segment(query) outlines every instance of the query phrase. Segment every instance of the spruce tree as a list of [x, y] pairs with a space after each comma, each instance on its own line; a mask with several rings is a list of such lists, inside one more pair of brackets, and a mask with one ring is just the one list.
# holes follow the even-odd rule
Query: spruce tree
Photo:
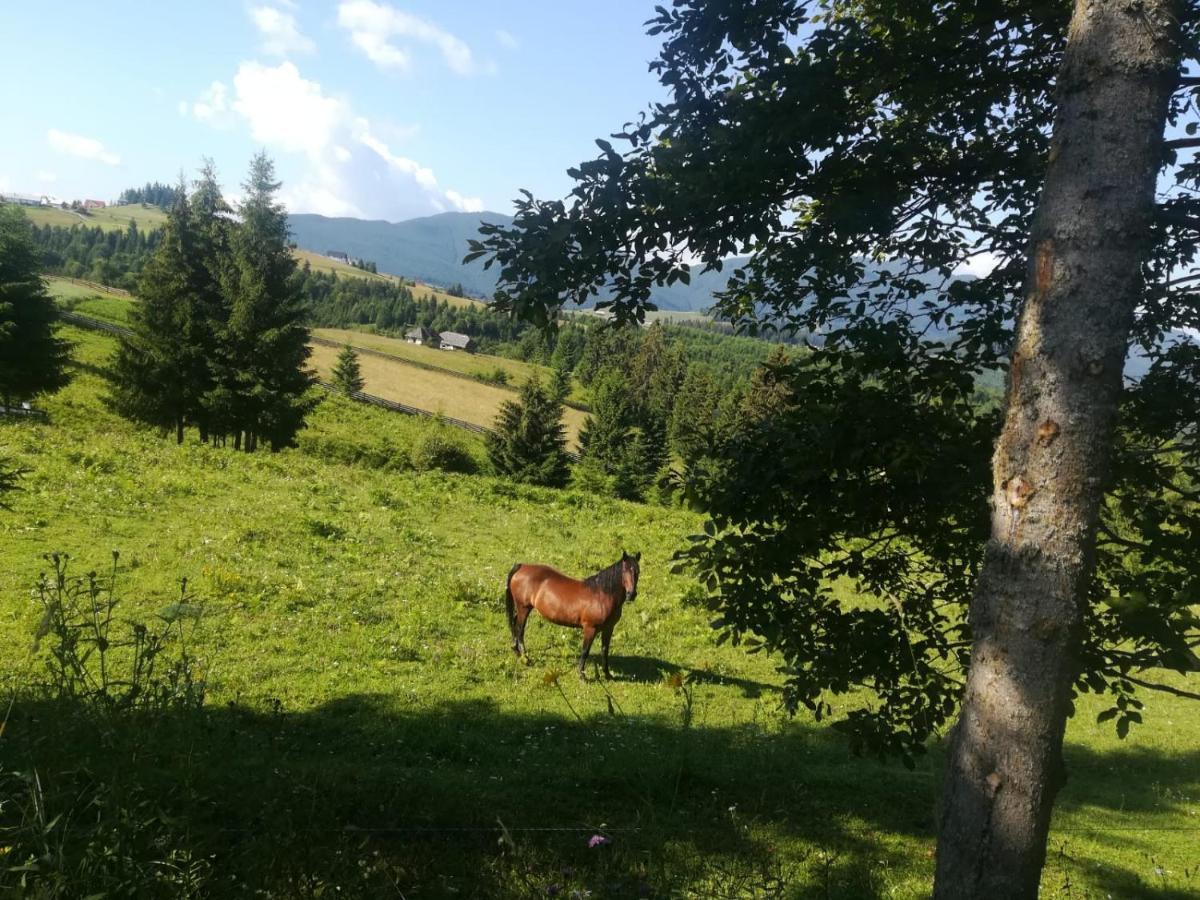
[[354, 348], [347, 343], [340, 352], [335, 366], [332, 373], [333, 383], [337, 389], [346, 394], [356, 393], [363, 389], [364, 383], [361, 373], [358, 356]]
[[56, 336], [57, 311], [39, 275], [42, 259], [33, 242], [28, 222], [18, 207], [0, 206], [0, 404], [7, 408], [43, 393], [60, 389], [70, 379], [65, 367], [69, 359], [69, 344]]
[[582, 476], [589, 483], [601, 482], [609, 492], [624, 499], [642, 499], [651, 484], [658, 469], [659, 457], [654, 439], [639, 422], [628, 379], [618, 369], [607, 369], [592, 382], [591, 411], [580, 434]]
[[486, 438], [486, 451], [497, 474], [506, 475], [517, 481], [556, 487], [564, 486], [569, 475], [565, 429], [562, 420], [563, 406], [533, 376], [521, 388], [518, 401], [505, 401], [490, 434]]
[[113, 407], [125, 417], [174, 432], [177, 442], [183, 442], [186, 425], [201, 423], [204, 412], [202, 402], [212, 383], [209, 365], [213, 344], [213, 311], [219, 307], [218, 287], [212, 275], [211, 262], [182, 184], [168, 216], [160, 245], [143, 270], [137, 289], [138, 303], [131, 312], [132, 336], [122, 338], [110, 373]]
[[253, 159], [244, 189], [246, 198], [239, 208], [242, 223], [232, 231], [228, 264], [223, 267], [222, 282], [229, 315], [219, 335], [221, 347], [216, 367], [218, 382], [210, 396], [209, 405], [222, 419], [226, 428], [234, 433], [235, 444], [250, 453], [264, 440], [275, 450], [291, 445], [316, 401], [308, 393], [316, 379], [303, 367], [310, 354], [298, 279], [293, 277], [297, 266], [288, 246], [287, 212], [276, 200], [280, 184], [275, 179], [273, 162], [262, 152]]

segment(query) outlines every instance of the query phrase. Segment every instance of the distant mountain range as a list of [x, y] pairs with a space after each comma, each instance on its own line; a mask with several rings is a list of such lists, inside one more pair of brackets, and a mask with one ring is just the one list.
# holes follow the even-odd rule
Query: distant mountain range
[[[444, 287], [460, 283], [469, 294], [490, 298], [496, 287], [496, 269], [485, 270], [481, 260], [464, 266], [461, 261], [468, 251], [468, 240], [477, 237], [479, 223], [510, 224], [512, 217], [497, 213], [459, 213], [455, 212], [414, 219], [396, 223], [345, 218], [332, 218], [310, 214], [294, 214], [289, 217], [293, 240], [303, 249], [323, 254], [338, 250], [352, 257], [375, 262], [379, 271]], [[694, 274], [690, 285], [677, 284], [655, 290], [654, 300], [660, 309], [680, 312], [705, 310], [712, 305], [712, 292], [725, 286], [729, 272], [728, 266], [725, 273]]]

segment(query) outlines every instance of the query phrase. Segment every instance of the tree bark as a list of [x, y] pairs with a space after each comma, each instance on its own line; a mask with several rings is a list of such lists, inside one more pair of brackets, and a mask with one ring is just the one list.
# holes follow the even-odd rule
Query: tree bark
[[1179, 80], [1179, 6], [1170, 0], [1076, 0], [1057, 88], [1057, 114], [1044, 187], [1032, 228], [1028, 274], [1009, 375], [1006, 418], [993, 458], [992, 532], [970, 610], [973, 649], [962, 710], [950, 742], [938, 845], [935, 898], [1036, 898], [1053, 802], [1065, 778], [1061, 746], [1071, 700], [1097, 527], [1132, 321], [1143, 287], [1141, 270], [1149, 246], [1155, 182], [1163, 157], [1163, 133], [1168, 101]]

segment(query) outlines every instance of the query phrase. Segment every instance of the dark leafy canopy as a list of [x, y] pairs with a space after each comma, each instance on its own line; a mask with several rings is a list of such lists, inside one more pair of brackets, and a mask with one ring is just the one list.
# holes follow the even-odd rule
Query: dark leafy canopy
[[540, 384], [539, 379], [535, 376], [527, 380], [521, 388], [518, 401], [505, 401], [493, 427], [486, 439], [487, 454], [496, 472], [522, 482], [550, 486], [563, 486], [569, 477], [568, 461], [565, 451], [566, 443], [565, 428], [562, 423], [563, 408], [560, 400]]
[[[792, 398], [776, 416], [744, 419], [717, 450], [722, 463], [690, 470], [690, 488], [712, 517], [683, 556], [708, 582], [722, 632], [784, 657], [790, 701], [828, 715], [832, 697], [865, 686], [871, 699], [841, 721], [860, 747], [909, 755], [954, 713], [969, 647], [964, 618], [987, 533], [988, 460], [998, 425], [997, 406], [978, 394], [979, 379], [1005, 369], [1025, 266], [1025, 247], [1048, 153], [1054, 77], [1062, 57], [1070, 4], [1032, 0], [959, 3], [771, 0], [746, 5], [677, 0], [648, 23], [666, 42], [653, 66], [671, 97], [622, 131], [577, 169], [570, 203], [523, 198], [511, 228], [485, 225], [471, 252], [501, 269], [497, 304], [534, 322], [549, 322], [558, 307], [599, 295], [620, 319], [641, 319], [653, 286], [689, 278], [688, 258], [718, 270], [731, 254], [751, 254], [716, 300], [718, 312], [747, 328], [765, 320], [822, 335], [821, 347], [774, 371]], [[1078, 688], [1117, 693], [1119, 730], [1138, 718], [1132, 693], [1144, 670], [1191, 666], [1200, 629], [1189, 605], [1200, 599], [1200, 351], [1180, 331], [1200, 325], [1200, 279], [1188, 274], [1200, 247], [1200, 171], [1193, 141], [1168, 145], [1153, 255], [1134, 333], [1151, 371], [1127, 391], [1104, 518]], [[1175, 95], [1170, 128], [1195, 132], [1195, 80]], [[955, 277], [975, 259], [996, 264], [982, 279]], [[1186, 57], [1195, 59], [1196, 21], [1188, 21]]]
[[69, 344], [55, 336], [57, 313], [40, 276], [41, 259], [32, 240], [28, 222], [18, 207], [0, 204], [0, 405], [8, 406], [63, 387], [68, 379]]

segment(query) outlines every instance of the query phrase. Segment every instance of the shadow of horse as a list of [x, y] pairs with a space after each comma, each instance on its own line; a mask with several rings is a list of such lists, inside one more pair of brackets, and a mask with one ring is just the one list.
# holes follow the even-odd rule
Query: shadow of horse
[[690, 668], [655, 657], [613, 655], [611, 663], [615, 679], [640, 683], [649, 683], [662, 681], [674, 675], [680, 675], [686, 683], [705, 684], [736, 687], [742, 691], [744, 698], [757, 698], [766, 693], [781, 693], [781, 686], [722, 674], [703, 668]]

